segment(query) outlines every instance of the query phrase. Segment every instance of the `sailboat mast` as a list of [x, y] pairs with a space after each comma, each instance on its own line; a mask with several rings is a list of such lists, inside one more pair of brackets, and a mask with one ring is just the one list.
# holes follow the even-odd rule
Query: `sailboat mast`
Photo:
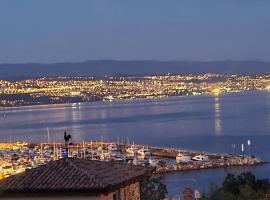
[[50, 142], [50, 136], [49, 127], [47, 127], [47, 139], [48, 145]]
[[83, 157], [85, 160], [86, 156], [85, 143], [83, 139], [83, 153], [84, 155]]

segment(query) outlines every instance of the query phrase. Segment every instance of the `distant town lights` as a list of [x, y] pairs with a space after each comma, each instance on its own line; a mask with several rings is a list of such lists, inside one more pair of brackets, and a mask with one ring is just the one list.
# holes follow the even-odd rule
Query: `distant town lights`
[[221, 94], [221, 90], [218, 88], [216, 88], [212, 90], [212, 94], [215, 96], [219, 96]]

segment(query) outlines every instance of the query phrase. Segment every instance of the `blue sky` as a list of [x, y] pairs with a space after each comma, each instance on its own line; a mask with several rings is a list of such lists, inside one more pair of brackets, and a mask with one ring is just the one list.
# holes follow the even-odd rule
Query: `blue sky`
[[158, 60], [257, 60], [270, 61], [270, 0], [264, 0], [44, 0], [0, 0], [0, 63], [38, 62], [47, 63], [69, 61], [77, 62], [92, 59], [107, 59], [130, 60], [152, 59]]

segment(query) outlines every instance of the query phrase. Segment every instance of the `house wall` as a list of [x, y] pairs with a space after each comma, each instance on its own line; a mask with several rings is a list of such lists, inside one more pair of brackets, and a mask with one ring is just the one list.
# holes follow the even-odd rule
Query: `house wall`
[[0, 197], [1, 200], [101, 200], [100, 196], [94, 196], [92, 197]]
[[138, 182], [131, 184], [125, 187], [120, 188], [120, 192], [119, 190], [115, 192], [110, 193], [106, 195], [101, 195], [101, 200], [113, 200], [113, 195], [117, 193], [117, 192], [120, 193], [121, 200], [140, 200], [140, 183]]
[[123, 188], [121, 188], [121, 200], [140, 200], [140, 184], [141, 183], [137, 182], [136, 183], [129, 185]]
[[74, 196], [70, 197], [66, 196], [60, 197], [36, 197], [0, 197], [0, 200], [113, 200], [113, 195], [117, 192], [120, 194], [121, 200], [140, 200], [140, 184], [141, 183], [137, 182], [122, 188], [121, 187], [119, 191], [108, 193], [110, 194], [102, 194], [99, 196], [81, 196], [76, 197]]

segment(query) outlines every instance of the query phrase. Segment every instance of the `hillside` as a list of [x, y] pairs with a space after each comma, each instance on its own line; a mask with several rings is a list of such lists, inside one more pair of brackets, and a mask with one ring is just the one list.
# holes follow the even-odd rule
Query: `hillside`
[[194, 73], [229, 73], [254, 74], [259, 73], [266, 73], [270, 72], [270, 63], [257, 61], [222, 61], [204, 62], [182, 61], [153, 61], [149, 60], [135, 61], [100, 60], [99, 60], [92, 60], [88, 61], [75, 63], [64, 63], [42, 64], [37, 63], [19, 64], [0, 64], [0, 78], [24, 78], [29, 77], [52, 76], [94, 76], [117, 75], [154, 75], [171, 73], [171, 74]]

